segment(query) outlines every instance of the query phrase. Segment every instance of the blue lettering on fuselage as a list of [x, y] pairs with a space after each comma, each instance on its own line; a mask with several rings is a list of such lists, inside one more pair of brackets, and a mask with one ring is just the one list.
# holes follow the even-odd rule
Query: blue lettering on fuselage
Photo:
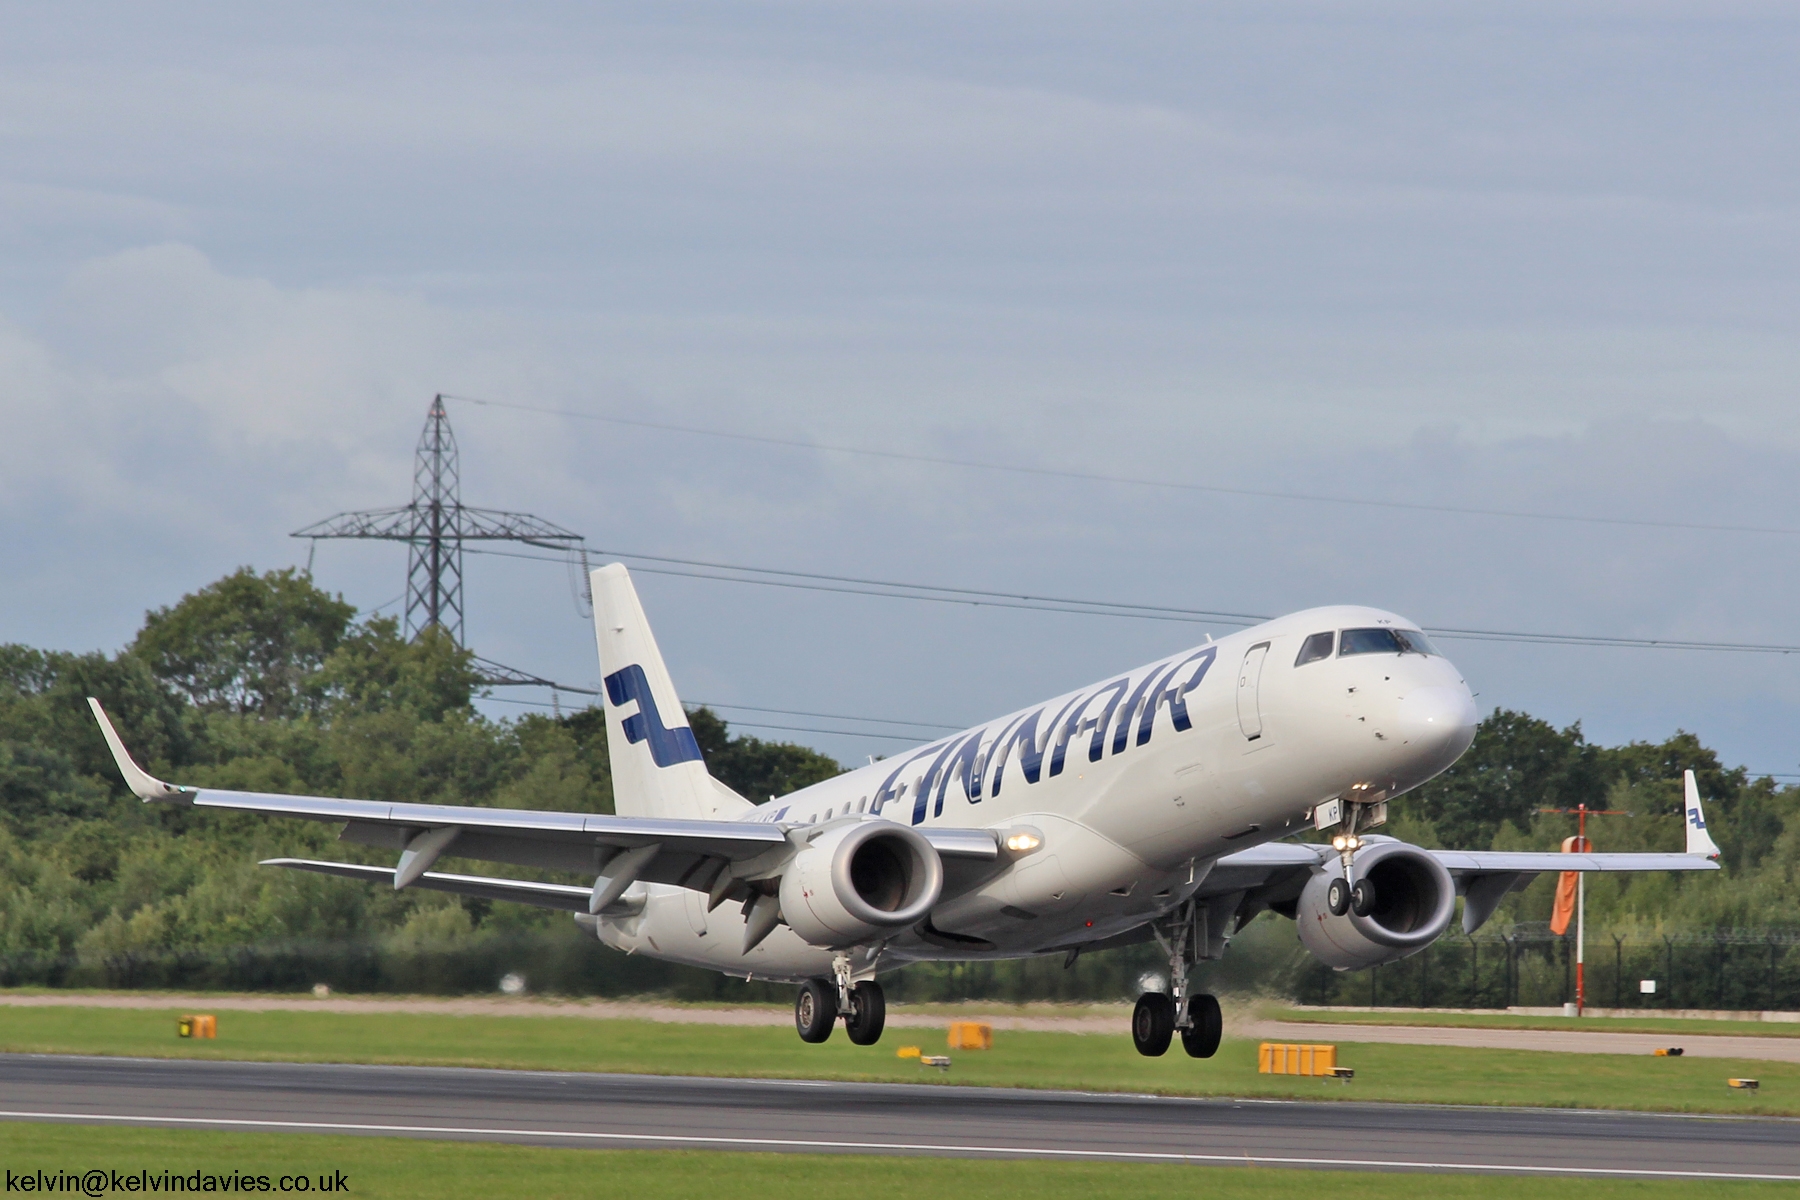
[[984, 730], [979, 729], [967, 735], [951, 751], [937, 784], [932, 816], [941, 816], [946, 793], [952, 780], [960, 777], [965, 798], [974, 804], [980, 801], [982, 784], [975, 765], [979, 757], [979, 749]]
[[[868, 813], [879, 816], [887, 804], [904, 796], [908, 785], [913, 787], [910, 824], [918, 825], [930, 817], [941, 817], [950, 784], [958, 780], [969, 804], [1000, 795], [1007, 765], [1015, 754], [1026, 785], [1036, 785], [1043, 777], [1044, 756], [1050, 754], [1049, 776], [1061, 774], [1070, 742], [1092, 731], [1087, 760], [1098, 763], [1105, 755], [1109, 729], [1114, 756], [1151, 741], [1157, 711], [1167, 707], [1174, 731], [1185, 732], [1192, 728], [1186, 697], [1201, 684], [1218, 656], [1217, 647], [1209, 645], [1175, 661], [1151, 668], [1133, 690], [1129, 676], [1113, 680], [1071, 697], [1047, 723], [1048, 704], [1012, 718], [989, 743], [987, 725], [924, 747], [896, 763], [871, 796]], [[928, 760], [929, 764], [910, 784], [902, 778]], [[1103, 696], [1105, 707], [1089, 715]], [[1134, 722], [1138, 725], [1135, 740], [1130, 735]]]
[[637, 703], [638, 711], [622, 720], [622, 729], [629, 744], [647, 741], [656, 767], [668, 767], [682, 762], [702, 760], [702, 755], [691, 727], [684, 725], [671, 728], [664, 725], [642, 666], [631, 664], [605, 678], [604, 683], [608, 700], [616, 708], [633, 700]]
[[[1091, 729], [1094, 734], [1089, 750], [1089, 761], [1100, 761], [1104, 750], [1105, 733], [1111, 722], [1119, 701], [1129, 686], [1129, 678], [1123, 678], [1104, 685], [1089, 695], [1069, 713], [1068, 719], [1061, 727], [1052, 757], [1050, 773], [1053, 777], [1063, 771], [1067, 746], [1072, 739]], [[1082, 716], [1101, 695], [1108, 695], [1108, 700], [1100, 717]]]

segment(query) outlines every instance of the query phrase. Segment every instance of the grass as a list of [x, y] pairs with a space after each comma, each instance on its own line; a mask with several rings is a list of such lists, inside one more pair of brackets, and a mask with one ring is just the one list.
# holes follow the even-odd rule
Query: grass
[[297, 1134], [251, 1134], [12, 1123], [0, 1124], [0, 1163], [8, 1172], [111, 1171], [267, 1175], [277, 1187], [281, 1176], [346, 1175], [348, 1196], [419, 1200], [451, 1200], [458, 1197], [549, 1199], [625, 1196], [635, 1200], [680, 1200], [700, 1196], [843, 1194], [898, 1200], [933, 1200], [948, 1195], [979, 1195], [985, 1200], [1156, 1200], [1205, 1196], [1212, 1200], [1263, 1200], [1272, 1195], [1323, 1193], [1342, 1200], [1471, 1200], [1528, 1189], [1537, 1200], [1645, 1200], [1792, 1195], [1792, 1184], [1505, 1177], [1411, 1173], [1354, 1173], [1255, 1168], [880, 1157], [557, 1149], [485, 1143], [439, 1142]]
[[1424, 1010], [1413, 1012], [1341, 1012], [1279, 1008], [1265, 1009], [1260, 1015], [1273, 1019], [1324, 1024], [1490, 1028], [1600, 1032], [1634, 1032], [1684, 1034], [1690, 1036], [1748, 1036], [1800, 1038], [1800, 1023], [1721, 1020], [1698, 1018], [1648, 1017], [1584, 1017], [1580, 1018], [1504, 1013], [1458, 1013]]
[[[1373, 1044], [1345, 1044], [1339, 1061], [1357, 1071], [1353, 1083], [1257, 1074], [1255, 1042], [1228, 1040], [1214, 1059], [1197, 1063], [1176, 1049], [1160, 1060], [1137, 1056], [1126, 1035], [999, 1031], [991, 1052], [955, 1052], [948, 1075], [894, 1055], [906, 1043], [943, 1054], [945, 1036], [938, 1030], [894, 1029], [876, 1047], [855, 1047], [840, 1034], [822, 1046], [803, 1046], [789, 1028], [693, 1025], [571, 1017], [460, 1016], [434, 1013], [220, 1012], [217, 1040], [185, 1040], [175, 1037], [176, 1010], [0, 1007], [0, 1051], [262, 1061], [351, 1062], [640, 1073], [916, 1082], [1230, 1096], [1800, 1115], [1800, 1064]], [[1760, 1093], [1728, 1091], [1726, 1077], [1747, 1075], [1763, 1081]]]

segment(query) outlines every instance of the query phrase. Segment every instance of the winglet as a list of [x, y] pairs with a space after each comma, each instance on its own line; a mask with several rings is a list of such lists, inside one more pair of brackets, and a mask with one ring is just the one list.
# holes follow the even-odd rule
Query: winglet
[[1686, 852], [1717, 859], [1721, 852], [1708, 832], [1703, 812], [1694, 771], [1690, 769], [1685, 772], [1685, 795], [1684, 816], [1686, 835]]
[[117, 765], [130, 789], [144, 801], [192, 798], [195, 789], [167, 784], [150, 775], [135, 763], [97, 699], [89, 697], [88, 702]]

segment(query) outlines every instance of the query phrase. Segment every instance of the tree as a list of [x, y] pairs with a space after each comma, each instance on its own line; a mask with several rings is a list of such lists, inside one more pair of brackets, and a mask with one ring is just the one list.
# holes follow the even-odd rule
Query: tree
[[181, 699], [153, 675], [143, 662], [125, 653], [112, 660], [99, 653], [44, 652], [17, 645], [0, 646], [0, 813], [16, 828], [38, 824], [50, 828], [110, 812], [113, 799], [127, 795], [86, 703], [88, 697], [98, 697], [143, 763], [175, 766], [192, 761], [193, 741]]
[[1414, 801], [1447, 847], [1481, 849], [1489, 847], [1503, 822], [1510, 822], [1523, 832], [1531, 829], [1538, 807], [1561, 807], [1582, 797], [1597, 805], [1598, 797], [1587, 797], [1590, 767], [1586, 744], [1578, 724], [1559, 731], [1550, 724], [1522, 713], [1498, 709], [1479, 725], [1473, 745], [1454, 766], [1416, 792]]
[[325, 661], [309, 685], [326, 713], [368, 713], [405, 710], [426, 721], [440, 721], [447, 712], [468, 708], [481, 678], [473, 663], [473, 653], [457, 645], [448, 633], [436, 626], [425, 629], [414, 642], [404, 641], [395, 618], [374, 617], [354, 627]]
[[251, 567], [244, 567], [170, 606], [152, 611], [129, 650], [200, 709], [254, 714], [271, 719], [299, 715], [309, 707], [309, 680], [341, 642], [356, 611], [352, 605], [315, 587], [309, 576], [291, 567], [258, 575]]
[[706, 707], [690, 710], [689, 720], [709, 771], [716, 778], [754, 803], [762, 803], [772, 796], [779, 796], [841, 774], [844, 768], [830, 757], [796, 744], [767, 742], [751, 737], [730, 737], [727, 723]]

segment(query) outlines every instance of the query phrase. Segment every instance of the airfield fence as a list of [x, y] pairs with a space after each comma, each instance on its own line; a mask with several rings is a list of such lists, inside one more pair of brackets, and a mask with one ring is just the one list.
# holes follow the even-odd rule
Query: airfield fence
[[[1800, 1010], [1800, 929], [1721, 929], [1647, 934], [1590, 930], [1586, 948], [1586, 992], [1588, 1004], [1608, 1008], [1766, 1010]], [[1543, 923], [1517, 925], [1473, 938], [1450, 933], [1422, 953], [1383, 967], [1347, 975], [1304, 969], [1292, 988], [1299, 1002], [1416, 1007], [1493, 1008], [1560, 1005], [1576, 1000], [1574, 934], [1556, 935]], [[1655, 981], [1654, 993], [1639, 990], [1643, 980]]]
[[[425, 946], [404, 946], [371, 942], [324, 942], [143, 949], [86, 955], [25, 952], [0, 954], [0, 987], [96, 988], [301, 993], [321, 983], [339, 993], [447, 995], [493, 994], [508, 975], [518, 975], [528, 992], [550, 995], [605, 997], [663, 995], [686, 1001], [790, 1002], [792, 986], [745, 980], [614, 951], [588, 938], [548, 933]], [[1061, 957], [994, 963], [923, 963], [883, 979], [890, 999], [924, 1001], [965, 999], [1028, 1000], [1116, 999], [1134, 992], [1138, 980], [1162, 960], [1151, 946], [1084, 956], [1068, 970]]]
[[[425, 946], [372, 942], [318, 942], [136, 950], [101, 955], [47, 954], [27, 951], [0, 954], [0, 986], [299, 992], [322, 982], [339, 993], [492, 994], [506, 976], [517, 974], [533, 994], [605, 997], [659, 995], [691, 1001], [787, 1002], [793, 988], [625, 955], [569, 932], [545, 932]], [[1223, 991], [1256, 991], [1313, 1004], [1490, 1008], [1557, 1005], [1574, 1000], [1573, 937], [1554, 935], [1542, 923], [1514, 925], [1472, 938], [1453, 933], [1409, 959], [1371, 970], [1338, 974], [1312, 959], [1276, 926], [1239, 939], [1224, 961], [1201, 965], [1197, 985]], [[1800, 1010], [1800, 929], [1727, 929], [1649, 934], [1591, 931], [1588, 942], [1588, 1002], [1594, 1006], [1653, 1010], [1687, 1008]], [[918, 964], [883, 979], [895, 1001], [1129, 1000], [1147, 978], [1167, 971], [1166, 960], [1153, 944], [1080, 955], [1072, 964], [1061, 955], [1012, 961]], [[1644, 978], [1657, 981], [1652, 995], [1638, 990]]]

